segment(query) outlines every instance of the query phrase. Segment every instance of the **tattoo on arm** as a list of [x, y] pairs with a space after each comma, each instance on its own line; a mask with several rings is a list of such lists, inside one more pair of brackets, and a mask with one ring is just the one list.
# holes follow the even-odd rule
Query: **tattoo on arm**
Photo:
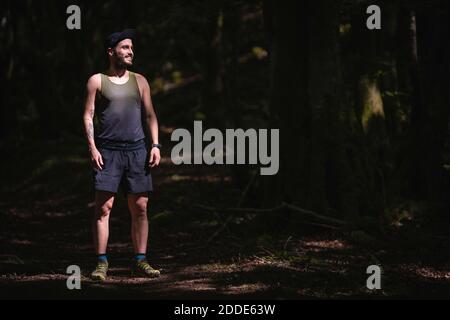
[[85, 117], [86, 131], [87, 140], [94, 139], [94, 129], [93, 122], [95, 111], [95, 109], [93, 108], [89, 108], [88, 112], [87, 110], [88, 117], [86, 119]]
[[93, 122], [91, 121], [89, 121], [87, 125], [87, 129], [86, 134], [87, 132], [87, 138], [89, 139], [93, 139], [94, 137], [94, 131]]

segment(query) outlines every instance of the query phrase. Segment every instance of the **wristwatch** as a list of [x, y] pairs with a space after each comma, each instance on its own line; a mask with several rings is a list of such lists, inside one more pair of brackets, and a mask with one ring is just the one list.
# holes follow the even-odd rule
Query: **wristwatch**
[[161, 149], [162, 145], [160, 144], [152, 144], [151, 146], [152, 148], [157, 147], [155, 148]]

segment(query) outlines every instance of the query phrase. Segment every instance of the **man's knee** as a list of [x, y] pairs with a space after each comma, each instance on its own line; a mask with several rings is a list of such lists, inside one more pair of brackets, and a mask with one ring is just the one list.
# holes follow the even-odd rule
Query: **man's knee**
[[113, 202], [111, 201], [107, 201], [107, 202], [96, 204], [96, 218], [99, 219], [104, 219], [109, 218], [109, 216], [113, 206]]
[[147, 216], [148, 197], [140, 197], [133, 201], [132, 208], [130, 208], [134, 216], [140, 218], [146, 218]]

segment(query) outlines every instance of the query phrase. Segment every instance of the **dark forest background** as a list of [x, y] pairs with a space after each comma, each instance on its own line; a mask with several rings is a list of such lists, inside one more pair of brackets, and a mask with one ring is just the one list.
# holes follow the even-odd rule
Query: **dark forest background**
[[[240, 296], [289, 297], [319, 297], [366, 296], [374, 293], [364, 290], [365, 266], [371, 264], [383, 264], [390, 286], [381, 295], [406, 297], [450, 294], [448, 279], [450, 268], [449, 204], [450, 176], [449, 114], [450, 106], [450, 2], [442, 0], [381, 1], [347, 0], [149, 1], [21, 1], [0, 2], [1, 123], [0, 127], [1, 163], [1, 270], [5, 288], [27, 290], [32, 297], [34, 288], [20, 277], [33, 276], [48, 295], [55, 292], [48, 274], [64, 274], [62, 268], [72, 260], [89, 262], [89, 224], [92, 196], [89, 157], [83, 131], [82, 120], [86, 80], [108, 66], [102, 42], [109, 33], [131, 27], [138, 31], [133, 70], [146, 76], [152, 88], [152, 98], [159, 118], [165, 159], [154, 173], [156, 191], [150, 221], [157, 263], [172, 271], [191, 260], [193, 265], [235, 263], [239, 271], [246, 269], [241, 264], [263, 259], [303, 270], [293, 281], [292, 271], [278, 270], [280, 278], [273, 278], [273, 263], [254, 274], [240, 274], [241, 284], [251, 288], [236, 290]], [[205, 128], [280, 128], [280, 171], [275, 177], [259, 176], [259, 168], [248, 166], [173, 166], [170, 162], [170, 133], [176, 128], [191, 128], [194, 120], [202, 120]], [[81, 30], [66, 29], [66, 7], [72, 3], [81, 6]], [[170, 297], [198, 293], [194, 284], [182, 290], [164, 277], [158, 285]], [[381, 7], [382, 30], [368, 30], [366, 8], [374, 3]], [[138, 289], [134, 283], [118, 286], [112, 295], [125, 291], [151, 296], [155, 291]], [[233, 281], [222, 275], [211, 295], [222, 295]], [[305, 266], [315, 266], [318, 273], [303, 280]], [[326, 258], [337, 254], [343, 265], [329, 265]], [[122, 222], [128, 218], [119, 203], [116, 211]], [[127, 252], [127, 245], [111, 246], [114, 253]], [[126, 243], [127, 237], [112, 239], [112, 243]], [[164, 260], [169, 251], [180, 260]], [[253, 290], [249, 283], [265, 283]], [[117, 233], [126, 234], [128, 229], [118, 227]], [[179, 243], [177, 251], [168, 243]], [[40, 258], [36, 251], [48, 253]]]

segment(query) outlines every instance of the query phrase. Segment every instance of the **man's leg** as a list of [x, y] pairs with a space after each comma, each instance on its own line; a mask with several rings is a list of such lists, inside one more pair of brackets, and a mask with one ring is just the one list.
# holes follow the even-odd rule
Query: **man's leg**
[[95, 198], [95, 207], [93, 223], [93, 230], [94, 244], [95, 250], [97, 255], [106, 254], [106, 252], [109, 234], [109, 218], [111, 210], [113, 206], [114, 200], [114, 193], [102, 191], [96, 191]]
[[154, 278], [160, 276], [160, 271], [153, 268], [148, 263], [146, 258], [148, 234], [148, 223], [147, 212], [148, 198], [147, 193], [142, 193], [138, 194], [128, 194], [128, 204], [132, 221], [131, 233], [135, 255], [135, 259], [133, 267], [133, 273], [136, 275]]
[[145, 254], [147, 250], [148, 232], [148, 222], [147, 213], [148, 197], [146, 193], [140, 194], [128, 194], [128, 205], [131, 216], [131, 234], [134, 250], [136, 254]]
[[102, 281], [106, 280], [108, 268], [108, 264], [106, 252], [109, 234], [109, 218], [114, 200], [114, 193], [102, 191], [96, 191], [95, 200], [94, 216], [92, 224], [94, 245], [96, 253], [98, 257], [97, 265], [95, 269], [91, 274], [91, 278], [94, 280]]

